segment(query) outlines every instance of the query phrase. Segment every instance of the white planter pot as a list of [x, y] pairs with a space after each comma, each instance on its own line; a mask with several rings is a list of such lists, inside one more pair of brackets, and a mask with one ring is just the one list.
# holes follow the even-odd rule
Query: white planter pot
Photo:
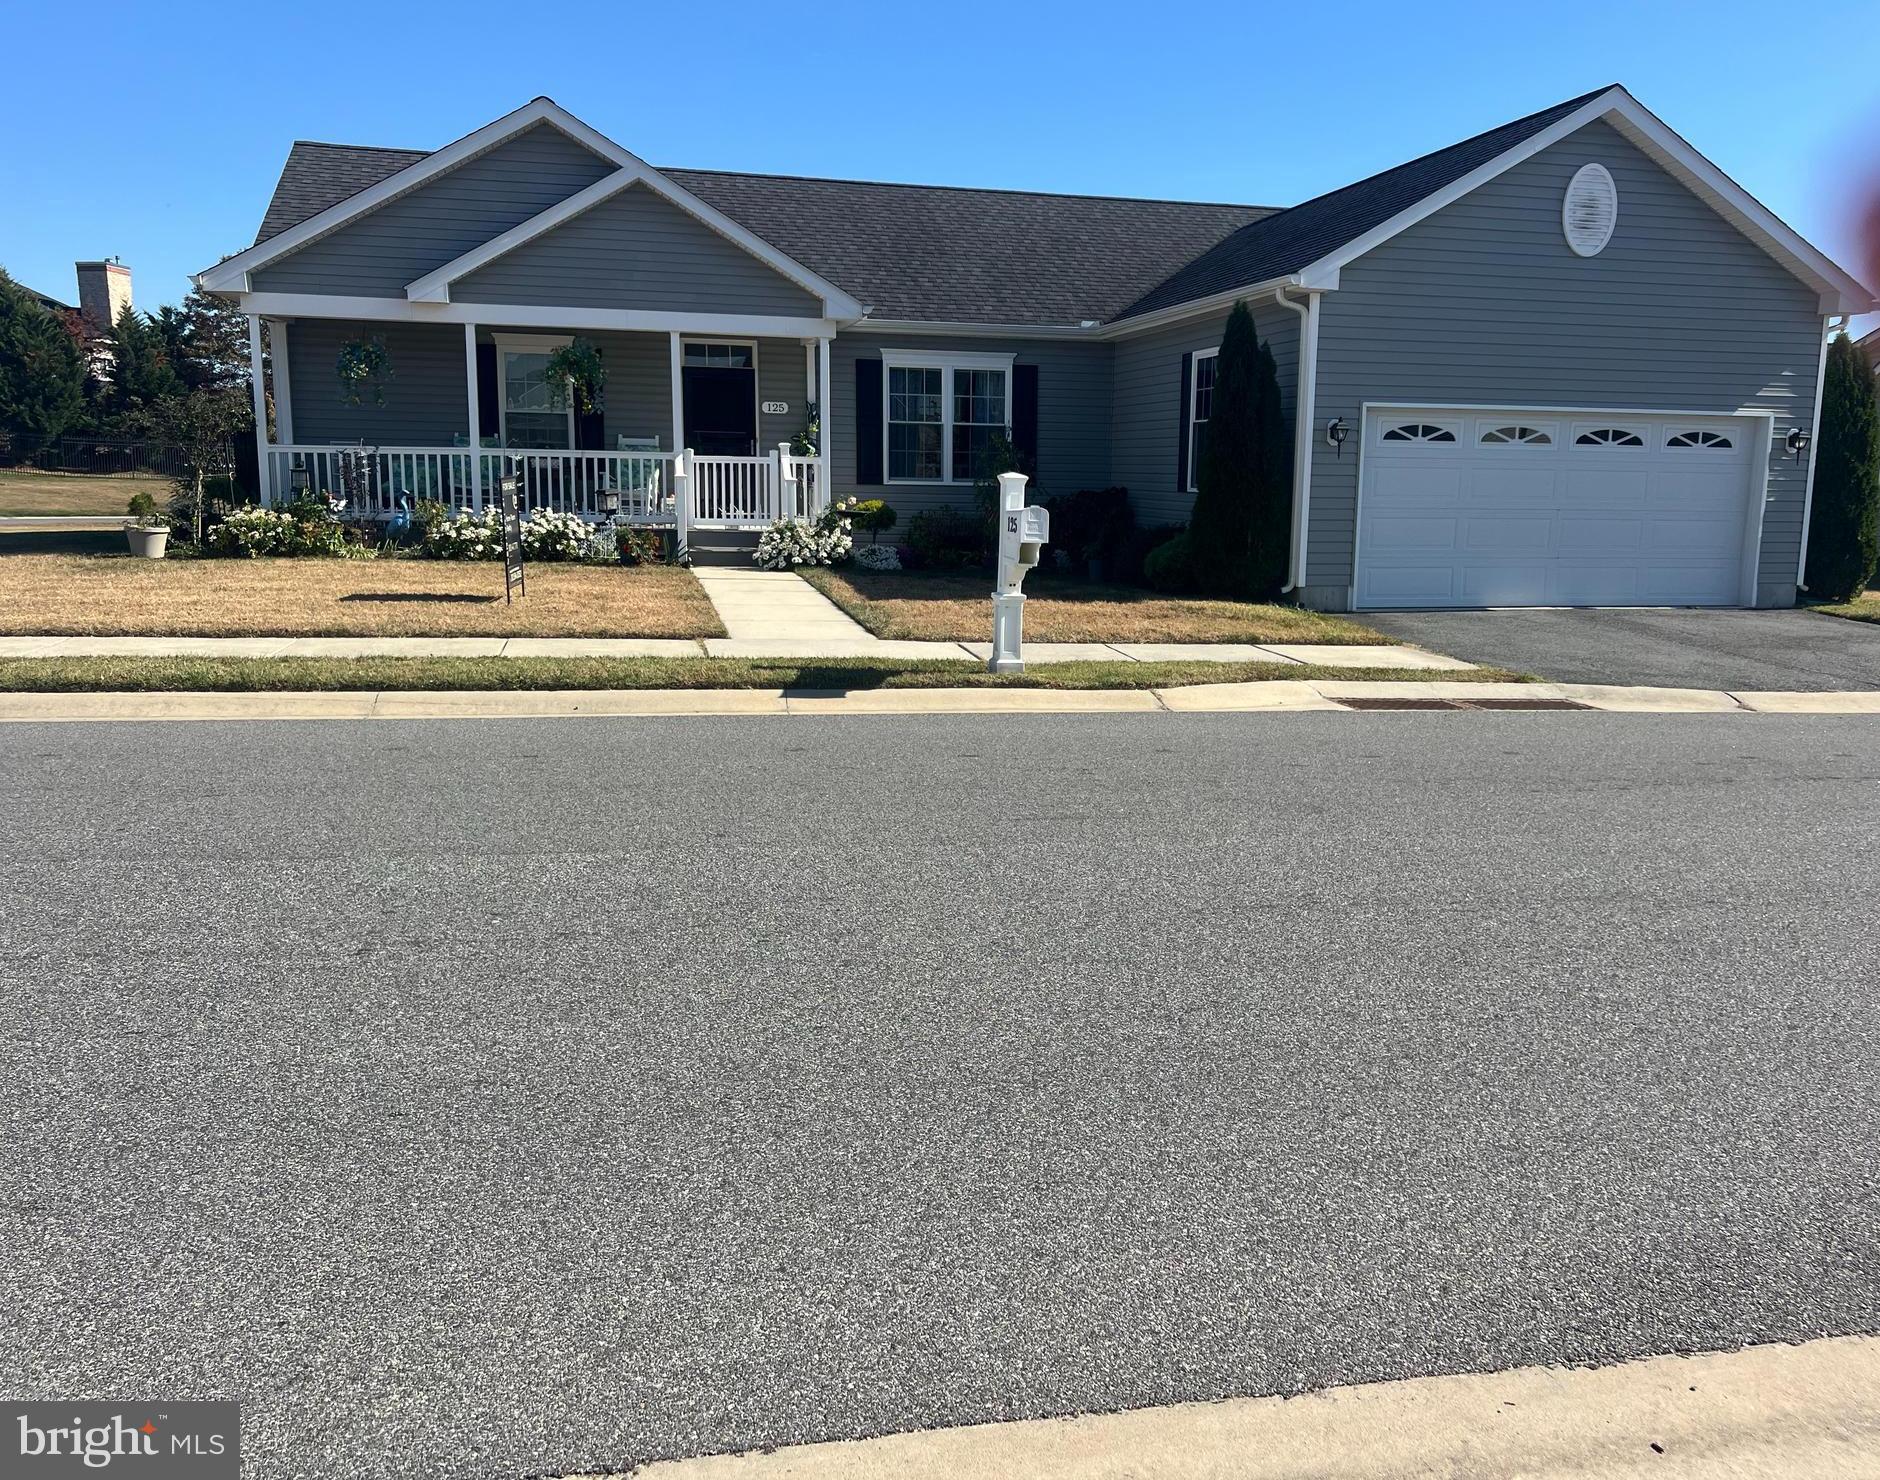
[[152, 527], [129, 525], [125, 529], [129, 550], [134, 556], [156, 559], [164, 558], [170, 531], [164, 527]]

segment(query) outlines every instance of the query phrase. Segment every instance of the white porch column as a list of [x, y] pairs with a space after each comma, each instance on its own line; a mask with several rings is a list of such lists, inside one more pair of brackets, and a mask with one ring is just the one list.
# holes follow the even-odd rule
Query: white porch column
[[471, 322], [464, 325], [467, 387], [467, 440], [470, 450], [472, 505], [473, 512], [482, 513], [484, 499], [480, 430], [479, 380], [477, 358], [476, 326]]
[[274, 501], [267, 420], [267, 401], [262, 343], [262, 322], [259, 316], [248, 315], [251, 370], [251, 385], [258, 463], [258, 491], [263, 506], [271, 506]]
[[805, 354], [805, 397], [806, 405], [817, 401], [817, 365], [816, 342], [805, 339], [803, 343]]
[[267, 323], [274, 389], [276, 441], [281, 446], [292, 446], [295, 442], [288, 343], [288, 321], [284, 319], [269, 319]]
[[819, 471], [816, 490], [818, 501], [825, 504], [833, 502], [833, 488], [831, 450], [833, 431], [833, 404], [830, 337], [818, 339], [818, 409], [820, 421], [817, 448]]
[[681, 336], [678, 330], [669, 331], [670, 341], [670, 384], [672, 427], [671, 451], [678, 453], [684, 448], [684, 433]]

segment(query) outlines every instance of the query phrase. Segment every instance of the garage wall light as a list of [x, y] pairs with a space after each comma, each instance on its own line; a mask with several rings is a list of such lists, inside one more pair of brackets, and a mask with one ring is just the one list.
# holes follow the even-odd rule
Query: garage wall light
[[1799, 461], [1803, 452], [1809, 447], [1811, 439], [1810, 433], [1798, 427], [1792, 427], [1787, 434], [1785, 444], [1788, 451]]
[[1328, 422], [1325, 433], [1328, 444], [1332, 446], [1338, 456], [1342, 457], [1342, 447], [1349, 435], [1350, 429], [1342, 417], [1334, 417]]

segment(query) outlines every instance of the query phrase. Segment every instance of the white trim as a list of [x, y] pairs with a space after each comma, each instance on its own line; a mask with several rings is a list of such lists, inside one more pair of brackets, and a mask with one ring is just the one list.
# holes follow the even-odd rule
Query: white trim
[[824, 299], [826, 312], [843, 319], [858, 319], [865, 310], [857, 300], [785, 255], [544, 96], [530, 102], [302, 222], [195, 275], [196, 284], [208, 291], [249, 291], [248, 275], [255, 269], [287, 255], [323, 235], [450, 170], [540, 123], [547, 123], [643, 182], [720, 234]]
[[817, 455], [825, 470], [823, 488], [825, 498], [831, 495], [826, 472], [830, 465], [830, 455], [833, 419], [833, 397], [830, 390], [831, 374], [831, 338], [825, 335], [817, 341], [817, 402], [819, 422], [817, 445]]
[[413, 304], [404, 299], [320, 294], [241, 293], [237, 301], [242, 313], [429, 324], [496, 323], [553, 330], [653, 331], [752, 337], [802, 338], [836, 333], [840, 325], [831, 319], [754, 315], [692, 313], [502, 304]]
[[[1191, 495], [1198, 493], [1198, 474], [1195, 431], [1197, 423], [1196, 415], [1198, 398], [1199, 365], [1204, 360], [1213, 359], [1218, 360], [1219, 344], [1210, 348], [1189, 352], [1188, 400], [1186, 466], [1188, 471], [1187, 486], [1182, 492]], [[1212, 421], [1212, 404], [1208, 420]]]
[[1288, 582], [1282, 593], [1297, 590], [1306, 583], [1313, 462], [1316, 452], [1316, 391], [1320, 293], [1308, 293], [1304, 306], [1291, 301], [1282, 289], [1274, 295], [1278, 305], [1300, 315], [1294, 436], [1292, 517]]
[[[669, 337], [670, 362], [669, 366], [672, 427], [672, 450], [676, 455], [684, 451], [683, 424], [682, 337], [678, 330], [672, 330]], [[683, 543], [683, 524], [680, 537]]]
[[919, 336], [926, 335], [1006, 339], [1019, 338], [1061, 340], [1099, 340], [1106, 337], [1104, 324], [1089, 325], [994, 323], [941, 321], [880, 320], [865, 318], [856, 323], [844, 326], [844, 332]]
[[[467, 393], [467, 428], [466, 443], [473, 450], [481, 448], [481, 419], [477, 332], [476, 325], [466, 323], [464, 329]], [[482, 458], [474, 455], [471, 459], [472, 489], [472, 509], [480, 513], [483, 507]]]
[[1824, 315], [1821, 344], [1810, 429], [1807, 472], [1804, 489], [1804, 504], [1795, 584], [1800, 591], [1806, 591], [1806, 565], [1808, 541], [1812, 517], [1812, 502], [1825, 376], [1826, 361], [1834, 333], [1831, 316]]
[[[1346, 606], [1351, 611], [1385, 609], [1360, 607], [1357, 597], [1357, 573], [1361, 566], [1362, 508], [1366, 456], [1369, 450], [1374, 413], [1433, 412], [1439, 415], [1485, 412], [1557, 416], [1569, 419], [1557, 449], [1564, 454], [1574, 447], [1578, 426], [1609, 423], [1633, 416], [1657, 421], [1687, 417], [1711, 420], [1762, 418], [1767, 426], [1764, 449], [1773, 448], [1776, 409], [1743, 406], [1734, 410], [1673, 408], [1652, 409], [1555, 405], [1459, 403], [1436, 401], [1363, 401], [1360, 406], [1357, 479], [1354, 496], [1352, 554]], [[1766, 451], [1758, 471], [1754, 458], [1756, 434], [1752, 432], [1745, 451], [1751, 458], [1749, 485], [1746, 490], [1745, 547], [1739, 578], [1740, 605], [1755, 607], [1761, 556], [1762, 512], [1766, 501], [1769, 459]], [[1476, 450], [1474, 445], [1459, 437], [1457, 446]], [[1648, 444], [1641, 451], [1658, 451]]]
[[[509, 449], [506, 358], [513, 354], [549, 354], [572, 343], [570, 335], [526, 335], [503, 332], [491, 332], [490, 339], [497, 351], [497, 381], [499, 420], [499, 444]], [[574, 397], [566, 394], [565, 414], [568, 441], [564, 449], [519, 449], [524, 450], [575, 450], [576, 435]], [[480, 440], [474, 430], [468, 438], [472, 447], [478, 446]]]
[[250, 313], [248, 317], [248, 330], [251, 378], [251, 394], [258, 459], [258, 492], [263, 506], [272, 506], [272, 497], [261, 321], [260, 317]]
[[[1104, 324], [1091, 332], [1093, 337], [1105, 340], [1121, 339], [1193, 319], [1230, 311], [1237, 301], [1276, 298], [1281, 290], [1307, 290], [1300, 274], [1291, 274], [1177, 304], [1148, 313]], [[1339, 273], [1333, 270], [1321, 275], [1325, 280], [1310, 284], [1310, 291], [1333, 291], [1339, 287]]]
[[1621, 88], [1614, 86], [1519, 144], [1303, 269], [1298, 275], [1305, 287], [1327, 287], [1325, 277], [1405, 230], [1594, 121], [1610, 118], [1624, 135], [1796, 275], [1822, 291], [1825, 306], [1837, 312], [1864, 312], [1877, 305], [1870, 291], [1788, 227]]
[[[680, 338], [680, 383], [682, 391], [684, 362], [683, 350], [685, 345], [696, 344], [748, 347], [751, 353], [750, 371], [752, 388], [753, 418], [753, 453], [740, 455], [762, 456], [761, 449], [763, 443], [762, 428], [761, 394], [759, 387], [759, 346], [755, 339], [687, 335]], [[680, 419], [683, 426], [683, 414]]]
[[[939, 487], [973, 483], [972, 477], [961, 479], [953, 477], [954, 375], [956, 370], [1000, 370], [1004, 376], [1004, 432], [1009, 439], [1012, 435], [1015, 393], [1015, 352], [1008, 353], [892, 348], [883, 347], [879, 352], [883, 367], [882, 384], [882, 476], [884, 485]], [[890, 368], [939, 369], [942, 373], [941, 478], [896, 478], [891, 475], [889, 400]]]
[[276, 439], [281, 444], [289, 445], [294, 444], [292, 406], [291, 379], [288, 345], [287, 322], [279, 318], [268, 320], [268, 339], [275, 391]]

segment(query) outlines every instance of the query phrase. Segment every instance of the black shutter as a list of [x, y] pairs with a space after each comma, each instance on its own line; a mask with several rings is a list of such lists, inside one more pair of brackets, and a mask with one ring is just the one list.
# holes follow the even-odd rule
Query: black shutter
[[1189, 456], [1191, 415], [1190, 380], [1193, 358], [1192, 354], [1184, 354], [1181, 361], [1180, 384], [1179, 436], [1177, 454], [1177, 470], [1176, 493], [1186, 493], [1190, 483], [1188, 462]]
[[597, 400], [591, 411], [582, 411], [578, 398], [574, 407], [574, 446], [576, 450], [605, 450], [604, 415], [603, 406]]
[[1039, 478], [1038, 457], [1039, 410], [1038, 403], [1039, 369], [1036, 365], [1015, 365], [1014, 370], [1013, 425], [1013, 444], [1020, 456], [1021, 466], [1035, 482]]
[[855, 418], [856, 481], [859, 486], [879, 485], [883, 483], [882, 366], [880, 359], [863, 355], [855, 364], [856, 403]]
[[476, 355], [478, 385], [479, 437], [494, 437], [500, 434], [501, 423], [500, 388], [496, 346], [492, 344], [477, 344]]

